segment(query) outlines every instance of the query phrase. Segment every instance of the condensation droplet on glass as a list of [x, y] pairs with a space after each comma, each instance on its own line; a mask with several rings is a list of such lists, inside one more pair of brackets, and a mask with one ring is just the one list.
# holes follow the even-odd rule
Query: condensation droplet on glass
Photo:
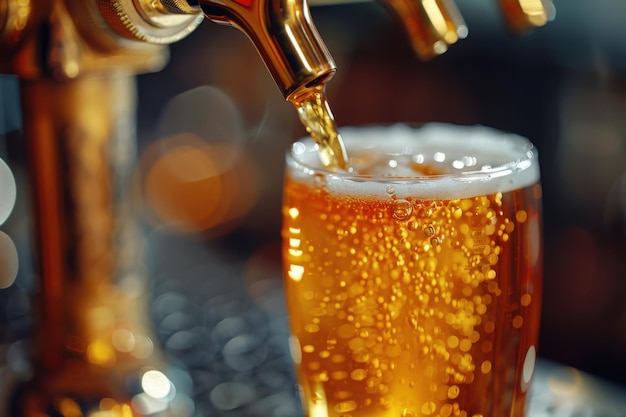
[[413, 231], [417, 230], [418, 226], [419, 226], [417, 221], [409, 221], [407, 224], [407, 229], [411, 231]]
[[438, 237], [432, 237], [430, 241], [431, 245], [434, 247], [436, 247], [440, 245], [441, 243], [441, 239]]
[[435, 229], [433, 225], [425, 225], [423, 231], [426, 237], [431, 237], [435, 235]]
[[393, 216], [396, 220], [400, 221], [404, 221], [409, 219], [413, 212], [413, 208], [412, 203], [408, 201], [403, 199], [399, 199], [394, 202], [393, 209]]
[[356, 402], [352, 401], [344, 401], [335, 405], [334, 409], [336, 412], [345, 413], [353, 411], [357, 408]]
[[387, 185], [385, 189], [386, 193], [390, 195], [394, 195], [396, 191], [394, 186], [392, 185]]

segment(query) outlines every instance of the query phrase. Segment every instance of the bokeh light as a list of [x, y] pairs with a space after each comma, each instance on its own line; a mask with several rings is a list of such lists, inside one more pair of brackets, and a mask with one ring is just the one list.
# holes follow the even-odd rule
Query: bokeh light
[[234, 144], [222, 142], [210, 143], [194, 134], [187, 133], [177, 135], [158, 141], [147, 148], [143, 154], [141, 160], [144, 183], [143, 190], [148, 209], [148, 219], [156, 226], [168, 226], [180, 232], [220, 231], [229, 230], [226, 226], [248, 213], [256, 202], [260, 192], [260, 185], [257, 180], [256, 168], [246, 150]]
[[[12, 285], [17, 277], [19, 264], [17, 248], [11, 237], [5, 233], [0, 231], [0, 289], [6, 288]], [[0, 158], [0, 226], [6, 221], [12, 212], [16, 202], [16, 183], [12, 172], [8, 165]]]
[[4, 223], [12, 212], [16, 201], [16, 186], [15, 179], [8, 165], [0, 158], [0, 225]]
[[18, 269], [18, 255], [16, 247], [12, 239], [4, 232], [0, 231], [0, 289], [10, 287], [17, 277]]

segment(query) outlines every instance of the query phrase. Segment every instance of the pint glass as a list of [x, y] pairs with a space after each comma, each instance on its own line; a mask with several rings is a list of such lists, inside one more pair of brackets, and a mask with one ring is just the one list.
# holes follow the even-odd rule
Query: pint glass
[[287, 156], [283, 209], [283, 247], [285, 286], [291, 330], [291, 349], [305, 410], [310, 417], [416, 417], [420, 416], [521, 417], [535, 364], [540, 316], [542, 245], [540, 180], [536, 149], [524, 138], [484, 128], [432, 124], [419, 127], [404, 125], [342, 129], [341, 133], [350, 159], [350, 172], [330, 172], [321, 167], [314, 142], [308, 138], [295, 142]]

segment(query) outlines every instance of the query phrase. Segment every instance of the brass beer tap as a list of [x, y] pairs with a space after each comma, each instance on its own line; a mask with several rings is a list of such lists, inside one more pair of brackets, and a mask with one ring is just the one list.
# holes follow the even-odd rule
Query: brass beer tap
[[[206, 17], [242, 29], [254, 43], [286, 99], [327, 81], [336, 68], [312, 23], [305, 1], [239, 1], [194, 3], [178, 0], [0, 0], [0, 72], [16, 75], [19, 80], [25, 157], [29, 175], [35, 249], [39, 278], [35, 296], [35, 322], [32, 357], [33, 374], [16, 384], [15, 393], [0, 415], [23, 416], [68, 415], [154, 415], [183, 417], [191, 413], [188, 404], [157, 344], [147, 315], [145, 274], [140, 259], [142, 237], [133, 205], [133, 170], [136, 151], [135, 130], [136, 74], [160, 70], [167, 62], [167, 45], [189, 35]], [[159, 385], [157, 396], [149, 388]]]

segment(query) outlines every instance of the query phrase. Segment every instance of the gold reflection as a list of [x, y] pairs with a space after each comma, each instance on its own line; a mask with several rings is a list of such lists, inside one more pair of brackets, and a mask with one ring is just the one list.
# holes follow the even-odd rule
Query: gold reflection
[[534, 28], [543, 26], [550, 21], [554, 19], [555, 15], [555, 8], [551, 0], [499, 0], [502, 11], [509, 27], [514, 33], [521, 34], [528, 32]]
[[110, 343], [102, 340], [96, 340], [88, 344], [86, 354], [88, 360], [95, 365], [98, 365], [104, 367], [110, 367], [114, 365], [116, 361], [115, 353]]
[[[425, 11], [432, 25], [438, 33], [442, 36], [447, 39], [448, 37], [448, 29], [446, 21], [444, 17], [435, 0], [423, 0], [422, 3]], [[456, 42], [456, 35], [455, 33], [453, 39], [451, 39], [451, 43]]]
[[531, 23], [536, 26], [542, 26], [546, 24], [548, 20], [548, 18], [543, 0], [520, 0], [520, 6], [523, 12], [528, 18]]
[[406, 0], [378, 0], [398, 17], [410, 40], [413, 48], [419, 57], [426, 60], [430, 59], [447, 51], [449, 45], [456, 43], [459, 39], [467, 36], [468, 31], [464, 21], [454, 1], [438, 0], [422, 0], [418, 1]]

